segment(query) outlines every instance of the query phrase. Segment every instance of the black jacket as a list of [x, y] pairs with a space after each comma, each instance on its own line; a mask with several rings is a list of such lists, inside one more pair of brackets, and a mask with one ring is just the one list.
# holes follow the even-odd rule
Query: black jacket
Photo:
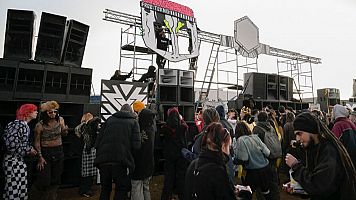
[[132, 176], [132, 180], [142, 180], [149, 177], [153, 175], [154, 169], [154, 144], [156, 127], [155, 120], [155, 114], [151, 110], [147, 109], [143, 109], [139, 115], [139, 122], [142, 139], [141, 149], [137, 150], [134, 150], [133, 153], [135, 164], [135, 170]]
[[[225, 162], [227, 162], [228, 157], [224, 155], [224, 160], [222, 155], [218, 155], [221, 153], [208, 150], [203, 150], [200, 154], [198, 159], [194, 160], [190, 165], [187, 170], [185, 181], [185, 200], [192, 200], [195, 193], [198, 194], [196, 200], [235, 200], [235, 197], [233, 185], [230, 184], [228, 175], [225, 166]], [[197, 167], [199, 174], [194, 176], [194, 171]]]
[[[327, 200], [350, 199], [355, 199], [356, 197], [351, 195], [348, 187], [350, 186], [346, 181], [346, 175], [336, 148], [331, 144], [325, 141], [323, 141], [317, 145], [313, 145], [307, 149], [306, 153], [307, 159], [306, 157], [307, 163], [305, 167], [300, 163], [292, 167], [293, 171], [292, 175], [295, 180], [299, 183], [310, 196], [312, 200]], [[342, 199], [342, 196], [347, 197]]]
[[100, 132], [97, 137], [97, 140], [95, 146], [97, 150], [94, 165], [98, 167], [103, 164], [117, 164], [127, 166], [132, 173], [135, 167], [134, 160], [132, 154], [132, 149], [139, 149], [141, 145], [141, 138], [139, 129], [139, 125], [133, 113], [118, 111], [107, 119]]
[[161, 134], [164, 135], [163, 153], [165, 158], [171, 160], [175, 160], [182, 157], [182, 153], [181, 152], [182, 148], [187, 148], [186, 138], [185, 138], [187, 130], [188, 129], [184, 125], [180, 124], [176, 130], [175, 133], [168, 127], [170, 126], [164, 125], [160, 130]]

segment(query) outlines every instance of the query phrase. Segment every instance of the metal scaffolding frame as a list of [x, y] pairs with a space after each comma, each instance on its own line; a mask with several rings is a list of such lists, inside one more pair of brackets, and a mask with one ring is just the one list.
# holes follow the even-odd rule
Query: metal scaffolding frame
[[[208, 92], [213, 84], [217, 89], [222, 85], [229, 87], [237, 87], [237, 97], [238, 95], [238, 91], [239, 83], [243, 83], [242, 78], [239, 78], [239, 74], [243, 74], [240, 72], [252, 72], [250, 71], [258, 72], [258, 67], [257, 58], [250, 58], [244, 57], [240, 54], [231, 46], [224, 46], [221, 39], [222, 35], [205, 31], [198, 30], [198, 40], [215, 45], [221, 45], [222, 48], [218, 50], [218, 56], [216, 60], [216, 69], [213, 73], [216, 77], [215, 82], [212, 77], [208, 77], [210, 79], [207, 90]], [[141, 68], [137, 67], [137, 60], [145, 60], [144, 58], [140, 58], [140, 56], [145, 56], [149, 55], [151, 58], [151, 64], [153, 64], [153, 54], [141, 54], [137, 53], [137, 40], [136, 36], [142, 36], [141, 29], [142, 22], [141, 21], [141, 17], [121, 12], [108, 9], [103, 10], [104, 16], [103, 20], [127, 25], [130, 27], [121, 32], [120, 57], [120, 68], [121, 66], [122, 58], [129, 58], [133, 59], [133, 67], [135, 74], [139, 74], [138, 70], [148, 68]], [[313, 97], [312, 64], [320, 64], [322, 59], [313, 57], [294, 52], [273, 47], [263, 44], [259, 44], [268, 50], [268, 55], [285, 58], [291, 60], [287, 67], [293, 63], [299, 68], [296, 73], [293, 69], [290, 73], [292, 78], [297, 78], [296, 89], [302, 99], [304, 94], [312, 93]], [[122, 34], [130, 34], [135, 38], [130, 42], [125, 43], [129, 45], [133, 45], [132, 54], [122, 54], [122, 42]], [[219, 80], [219, 73], [236, 74], [237, 78], [236, 82], [230, 82], [228, 77], [226, 82]], [[234, 70], [226, 70], [219, 68], [226, 64], [235, 62], [236, 63]], [[221, 61], [219, 58], [221, 54], [226, 56], [234, 53], [235, 58], [231, 60], [226, 59]], [[277, 60], [277, 64], [278, 74], [283, 74], [282, 66], [279, 65], [284, 62]], [[201, 91], [203, 91], [206, 77], [202, 80], [195, 80], [195, 83], [202, 84]], [[177, 36], [189, 38], [188, 32], [180, 31]], [[309, 71], [302, 71], [302, 69], [305, 64], [309, 64]], [[311, 86], [307, 84], [307, 79], [311, 79]], [[133, 33], [129, 32], [133, 28]], [[307, 90], [311, 88], [311, 92]]]
[[293, 78], [293, 94], [297, 94], [301, 102], [306, 96], [311, 94], [313, 101], [312, 103], [316, 103], [314, 101], [314, 92], [312, 73], [312, 67], [311, 62], [302, 61], [294, 60], [278, 60], [277, 58], [277, 65], [278, 75], [286, 75], [292, 78]]

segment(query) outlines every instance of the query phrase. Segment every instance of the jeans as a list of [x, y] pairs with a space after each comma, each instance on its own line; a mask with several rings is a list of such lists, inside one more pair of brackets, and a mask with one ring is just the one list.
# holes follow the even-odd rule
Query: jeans
[[81, 182], [80, 187], [79, 189], [81, 194], [87, 194], [91, 192], [92, 192], [92, 187], [94, 178], [93, 176], [90, 176], [86, 177], [81, 177]]
[[100, 200], [109, 200], [112, 188], [112, 183], [113, 181], [115, 185], [115, 189], [114, 200], [124, 200], [128, 199], [128, 192], [129, 192], [131, 188], [131, 184], [130, 179], [128, 175], [128, 171], [126, 166], [124, 166], [113, 164], [106, 164], [108, 165], [103, 165], [99, 167], [100, 174], [101, 188]]
[[149, 184], [151, 177], [148, 177], [148, 178], [141, 180], [131, 180], [132, 187], [131, 194], [131, 200], [151, 200], [149, 188]]

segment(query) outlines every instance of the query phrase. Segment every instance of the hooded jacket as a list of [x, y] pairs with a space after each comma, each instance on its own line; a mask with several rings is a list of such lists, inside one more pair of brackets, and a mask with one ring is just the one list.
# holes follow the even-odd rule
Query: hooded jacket
[[132, 180], [142, 180], [149, 177], [153, 175], [154, 169], [154, 144], [156, 127], [155, 120], [155, 114], [151, 110], [147, 109], [143, 109], [139, 114], [139, 120], [140, 130], [142, 138], [142, 142], [140, 150], [134, 150], [133, 153], [135, 164], [135, 170], [132, 176]]
[[220, 121], [220, 122], [223, 126], [225, 128], [229, 131], [231, 138], [234, 138], [234, 130], [232, 126], [227, 120], [225, 116], [225, 110], [223, 106], [221, 105], [220, 105], [216, 107], [217, 112], [219, 113]]
[[94, 163], [95, 166], [99, 167], [104, 164], [118, 164], [123, 166], [127, 166], [132, 173], [135, 167], [134, 160], [132, 154], [132, 149], [139, 149], [141, 145], [141, 138], [139, 129], [139, 125], [134, 114], [130, 112], [118, 111], [107, 119], [100, 132], [97, 137], [97, 140], [95, 146], [97, 150], [96, 153], [96, 157]]
[[[225, 165], [228, 159], [227, 155], [222, 156], [221, 152], [204, 149], [199, 156], [199, 158], [193, 161], [188, 168], [185, 179], [185, 199], [188, 200], [194, 199], [199, 200], [234, 200], [236, 199], [233, 186], [229, 181], [229, 178], [226, 169]], [[196, 167], [199, 172], [197, 175], [193, 175]], [[193, 198], [194, 193], [196, 193], [196, 197]]]
[[340, 138], [343, 132], [347, 129], [349, 129], [356, 130], [356, 125], [349, 119], [345, 117], [338, 117], [335, 121], [332, 130], [333, 134], [338, 138]]
[[310, 200], [327, 200], [350, 199], [355, 199], [355, 193], [351, 191], [352, 186], [347, 182], [345, 170], [344, 172], [339, 155], [336, 148], [330, 143], [326, 141], [321, 141], [319, 144], [310, 146], [306, 151], [306, 167], [301, 163], [296, 164], [292, 168], [293, 171], [292, 176], [303, 188], [310, 196]]

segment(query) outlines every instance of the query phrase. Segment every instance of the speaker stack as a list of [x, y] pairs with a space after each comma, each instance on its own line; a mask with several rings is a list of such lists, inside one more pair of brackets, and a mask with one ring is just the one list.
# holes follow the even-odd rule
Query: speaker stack
[[52, 14], [48, 13], [42, 12], [37, 43], [36, 50], [35, 60], [40, 61], [58, 64], [60, 64], [63, 45], [63, 41], [65, 30], [66, 21], [66, 17]]
[[289, 101], [293, 99], [293, 79], [289, 77], [274, 74], [270, 74], [251, 72], [253, 73], [244, 73], [244, 84], [245, 90], [244, 95], [248, 95], [254, 99], [259, 100], [257, 99], [266, 100], [270, 100]]
[[35, 15], [33, 11], [21, 10], [17, 10], [9, 9], [7, 13], [7, 17], [5, 37], [4, 48], [4, 52], [3, 56], [5, 59], [26, 60], [30, 60], [32, 57], [32, 52], [34, 25]]
[[76, 67], [80, 67], [82, 63], [85, 48], [89, 29], [89, 26], [74, 20], [68, 20], [66, 26], [66, 33], [65, 44], [64, 44], [62, 60], [63, 64], [66, 65]]
[[35, 15], [33, 11], [23, 10], [17, 10], [9, 9], [7, 13], [7, 18], [5, 38], [4, 49], [4, 59], [9, 59], [13, 60], [26, 61], [34, 59], [35, 61], [54, 64], [76, 67], [81, 67], [85, 49], [89, 28], [89, 26], [80, 22], [73, 20], [67, 20], [67, 18], [63, 16], [42, 12], [35, 54], [33, 58], [33, 47], [34, 33]]
[[189, 71], [180, 70], [172, 69], [158, 69], [157, 89], [157, 93], [156, 102], [160, 105], [161, 115], [162, 120], [165, 121], [167, 116], [167, 112], [169, 108], [174, 107], [178, 107], [180, 113], [183, 117], [185, 121], [189, 122], [194, 121], [194, 117], [195, 113], [194, 108], [194, 76], [193, 72]]
[[339, 89], [333, 88], [326, 88], [322, 89], [318, 89], [317, 92], [317, 103], [321, 104], [320, 105], [320, 109], [323, 111], [327, 112], [329, 111], [329, 107], [338, 104], [340, 104], [340, 93]]

